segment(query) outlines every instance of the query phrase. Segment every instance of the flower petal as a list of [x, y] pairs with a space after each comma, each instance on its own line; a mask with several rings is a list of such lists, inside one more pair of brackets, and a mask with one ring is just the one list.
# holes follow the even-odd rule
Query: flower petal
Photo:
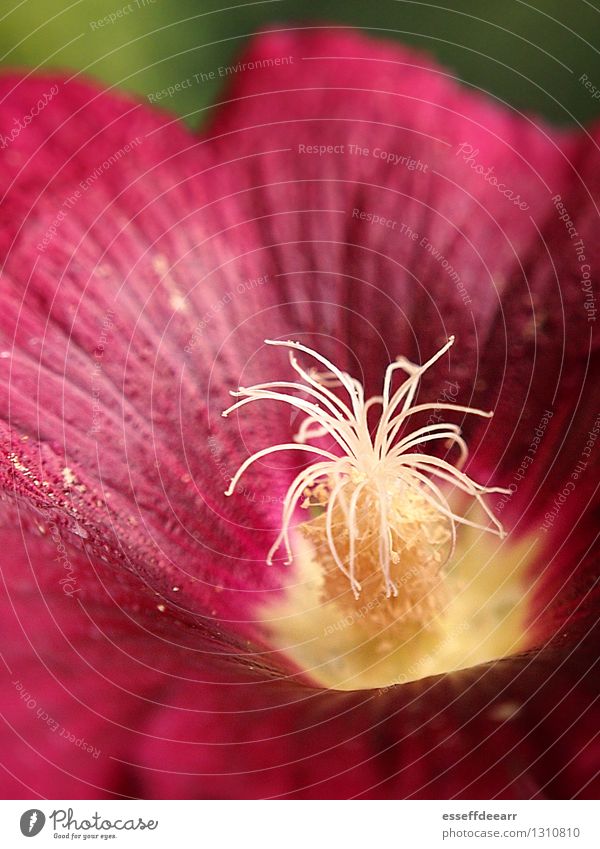
[[[57, 86], [59, 92], [7, 149], [6, 210], [7, 341], [18, 340], [10, 367], [11, 423], [18, 433], [43, 442], [54, 486], [68, 467], [79, 477], [90, 474], [121, 501], [118, 533], [133, 560], [160, 560], [160, 576], [202, 575], [208, 586], [199, 606], [208, 607], [213, 584], [249, 589], [277, 587], [278, 577], [260, 566], [290, 472], [275, 474], [273, 465], [256, 466], [244, 500], [223, 500], [220, 487], [250, 448], [290, 438], [288, 416], [244, 417], [239, 435], [213, 418], [225, 405], [225, 389], [259, 375], [280, 360], [255, 356], [266, 330], [275, 337], [326, 335], [325, 348], [344, 347], [349, 370], [362, 374], [370, 392], [378, 391], [384, 366], [399, 352], [423, 360], [450, 331], [460, 338], [447, 377], [468, 404], [474, 383], [480, 387], [476, 401], [498, 407], [502, 414], [473, 458], [473, 468], [487, 476], [504, 456], [500, 472], [510, 478], [528, 426], [548, 403], [548, 379], [561, 367], [561, 408], [569, 410], [579, 390], [589, 340], [582, 295], [572, 277], [578, 261], [571, 250], [563, 276], [565, 316], [556, 308], [538, 333], [539, 299], [549, 302], [556, 279], [540, 233], [550, 226], [561, 257], [567, 236], [549, 197], [553, 191], [568, 194], [575, 180], [571, 164], [581, 149], [571, 139], [467, 92], [423, 57], [345, 32], [270, 32], [255, 41], [243, 61], [228, 104], [219, 110], [208, 137], [194, 143], [180, 126], [122, 97], [115, 98], [71, 80], [5, 81], [4, 133], [13, 112]], [[107, 519], [82, 498], [87, 534], [105, 536]], [[124, 525], [136, 521], [154, 550], [151, 555]], [[503, 180], [504, 194], [481, 173], [484, 164]], [[560, 329], [571, 334], [568, 347], [555, 344]], [[545, 390], [533, 404], [530, 389], [541, 381]], [[505, 516], [522, 515], [518, 498]], [[47, 410], [45, 422], [36, 421], [36, 408]], [[545, 509], [544, 499], [536, 499], [535, 516]], [[515, 428], [527, 405], [526, 426]], [[435, 390], [425, 381], [424, 396]]]
[[[264, 244], [286, 282], [298, 327], [329, 333], [353, 350], [345, 356], [359, 377], [363, 369], [369, 395], [378, 393], [384, 367], [399, 352], [419, 362], [452, 332], [457, 336], [448, 377], [458, 383], [461, 399], [487, 400], [503, 414], [494, 422], [481, 465], [491, 470], [502, 456], [507, 468], [515, 464], [545, 409], [561, 406], [559, 430], [578, 399], [590, 350], [590, 299], [581, 288], [581, 259], [552, 199], [559, 193], [576, 220], [590, 262], [595, 258], [597, 138], [558, 131], [466, 90], [422, 55], [345, 32], [300, 31], [267, 33], [254, 41], [239, 66], [256, 69], [237, 76], [211, 128], [212, 150], [223, 165], [211, 173], [225, 198], [233, 191], [252, 242]], [[393, 230], [353, 215], [356, 209], [392, 222]], [[425, 388], [439, 392], [440, 374], [432, 371], [424, 377]], [[521, 209], [511, 196], [518, 193], [527, 209]], [[488, 179], [504, 180], [502, 192]], [[418, 166], [410, 171], [408, 153]], [[459, 150], [465, 141], [474, 151]]]
[[[239, 345], [227, 353], [222, 374], [211, 376], [218, 345], [229, 333], [229, 319], [215, 313], [209, 335], [198, 330], [203, 316], [239, 281], [227, 267], [234, 254], [223, 239], [212, 239], [222, 225], [204, 212], [203, 171], [211, 167], [210, 158], [184, 128], [124, 97], [114, 97], [89, 85], [57, 79], [18, 80], [4, 79], [0, 132], [8, 133], [10, 116], [58, 88], [31, 125], [11, 141], [3, 156], [3, 314], [1, 324], [0, 396], [4, 461], [0, 472], [3, 488], [71, 532], [107, 562], [126, 567], [164, 593], [180, 592], [181, 604], [192, 613], [215, 610], [239, 632], [253, 629], [247, 610], [278, 584], [276, 575], [263, 567], [264, 525], [273, 526], [273, 503], [258, 502], [252, 492], [240, 507], [222, 497], [231, 471], [223, 447], [209, 442], [212, 417], [226, 406], [230, 352], [245, 357]], [[249, 286], [247, 303], [256, 303]]]
[[[263, 36], [244, 60], [249, 65], [206, 137], [192, 139], [175, 122], [71, 81], [3, 151], [3, 349], [1, 386], [4, 490], [27, 504], [26, 521], [55, 526], [84, 552], [79, 573], [112, 586], [119, 566], [130, 570], [116, 623], [102, 604], [105, 637], [98, 641], [83, 607], [74, 618], [72, 598], [60, 598], [61, 618], [77, 650], [55, 678], [72, 677], [78, 698], [64, 706], [61, 685], [38, 662], [27, 638], [17, 643], [20, 621], [44, 624], [33, 645], [53, 636], [52, 663], [65, 656], [42, 598], [28, 598], [2, 643], [15, 650], [25, 689], [60, 726], [109, 753], [101, 768], [60, 745], [45, 756], [60, 763], [27, 792], [97, 795], [98, 787], [130, 795], [496, 796], [500, 797], [594, 795], [597, 729], [594, 632], [585, 635], [598, 600], [590, 592], [597, 565], [589, 549], [591, 522], [580, 524], [576, 544], [561, 551], [549, 587], [552, 600], [584, 554], [568, 597], [554, 612], [544, 638], [566, 622], [566, 641], [532, 655], [379, 693], [325, 693], [262, 674], [258, 681], [203, 658], [201, 675], [174, 688], [172, 676], [186, 677], [198, 623], [214, 631], [216, 620], [239, 651], [244, 637], [261, 639], [253, 625], [253, 605], [280, 586], [280, 574], [262, 565], [290, 473], [258, 468], [239, 506], [220, 497], [223, 482], [250, 448], [289, 438], [290, 419], [244, 417], [239, 428], [223, 429], [214, 417], [226, 404], [226, 390], [280, 365], [259, 352], [263, 336], [323, 339], [327, 355], [345, 348], [347, 366], [376, 393], [384, 367], [399, 352], [421, 361], [451, 332], [460, 337], [447, 379], [458, 383], [462, 402], [487, 403], [501, 412], [489, 431], [478, 433], [472, 469], [510, 482], [550, 402], [554, 412], [530, 475], [505, 513], [513, 526], [530, 501], [526, 530], [543, 514], [555, 484], [571, 473], [580, 442], [594, 425], [587, 299], [577, 253], [552, 198], [560, 194], [567, 210], [584, 209], [576, 225], [592, 261], [598, 249], [592, 240], [597, 192], [593, 143], [535, 125], [466, 92], [416, 54], [378, 46], [357, 36], [292, 34]], [[148, 648], [157, 657], [154, 591], [168, 607], [187, 649], [166, 650], [161, 672], [140, 673]], [[54, 83], [8, 80], [0, 133]], [[38, 750], [56, 741], [19, 699], [8, 723]], [[562, 535], [592, 496], [597, 475], [586, 470], [552, 528]], [[136, 716], [148, 689], [162, 709], [146, 711], [142, 729], [108, 740], [109, 723]], [[19, 741], [7, 756], [8, 769], [21, 779], [36, 775], [40, 756], [32, 754], [23, 773], [17, 759], [30, 747]], [[105, 688], [83, 674], [76, 653], [117, 678]], [[92, 696], [114, 713], [94, 724], [80, 702]], [[11, 586], [31, 587], [26, 561], [16, 556]], [[116, 663], [115, 634], [131, 641], [130, 660]], [[138, 604], [144, 628], [122, 633]], [[510, 197], [485, 178], [492, 164]], [[36, 574], [49, 550], [32, 551]], [[553, 457], [552, 486], [539, 490]], [[299, 143], [326, 147], [323, 154], [298, 149]], [[115, 692], [133, 682], [134, 697]]]
[[[111, 585], [66, 543], [62, 550], [58, 531], [23, 542], [17, 526], [1, 534], [2, 550], [10, 556], [5, 567], [1, 617], [3, 742], [0, 790], [4, 798], [277, 798], [594, 798], [598, 792], [598, 687], [595, 667], [598, 634], [589, 621], [577, 631], [573, 646], [556, 644], [538, 653], [455, 674], [382, 690], [343, 693], [316, 690], [289, 679], [275, 678], [255, 664], [228, 663], [217, 644], [165, 613], [155, 619], [156, 598], [141, 596], [131, 580]], [[138, 603], [135, 612], [128, 603], [133, 593]]]
[[319, 349], [365, 381], [368, 394], [377, 394], [385, 365], [399, 353], [423, 362], [451, 333], [458, 337], [447, 362], [424, 376], [422, 397], [496, 410], [493, 422], [467, 418], [463, 427], [472, 452], [469, 471], [474, 478], [514, 489], [512, 498], [498, 497], [496, 510], [514, 536], [540, 537], [533, 578], [541, 579], [536, 606], [538, 638], [556, 632], [565, 613], [597, 577], [594, 557], [576, 558], [593, 546], [596, 529], [592, 508], [597, 502], [599, 407], [594, 375], [598, 368], [598, 344], [594, 334], [598, 297], [590, 276], [598, 263], [598, 126], [582, 133], [558, 131], [468, 91], [418, 53], [385, 45], [345, 31], [273, 31], [254, 41], [239, 65], [251, 69], [236, 77], [211, 129], [212, 151], [224, 165], [212, 172], [219, 183], [214, 195], [235, 193], [249, 241], [262, 242], [289, 294], [289, 327], [319, 334]]

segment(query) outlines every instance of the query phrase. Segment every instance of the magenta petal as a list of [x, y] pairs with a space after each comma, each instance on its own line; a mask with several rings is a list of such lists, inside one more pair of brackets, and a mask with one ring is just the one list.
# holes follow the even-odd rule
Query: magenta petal
[[[365, 380], [369, 394], [378, 392], [384, 366], [400, 352], [422, 362], [452, 333], [458, 337], [447, 361], [425, 376], [422, 397], [450, 399], [497, 412], [492, 422], [471, 418], [463, 423], [472, 452], [469, 469], [475, 478], [514, 488], [512, 498], [498, 497], [495, 508], [514, 538], [523, 533], [542, 540], [532, 577], [541, 578], [535, 614], [544, 614], [539, 636], [555, 632], [596, 577], [593, 515], [600, 465], [598, 400], [597, 289], [591, 277], [600, 260], [598, 238], [598, 125], [588, 133], [560, 132], [467, 91], [422, 55], [349, 33], [301, 31], [267, 33], [255, 41], [241, 61], [255, 70], [236, 77], [211, 129], [212, 151], [222, 166], [213, 170], [215, 196], [235, 194], [241, 230], [249, 241], [262, 242], [289, 296], [289, 333], [314, 329], [313, 342]], [[392, 228], [356, 216], [356, 212], [393, 222]]]
[[[190, 741], [190, 723], [211, 724], [206, 693], [211, 691], [211, 682], [228, 681], [219, 691], [230, 708], [232, 694], [244, 689], [245, 664], [256, 670], [266, 664], [247, 642], [242, 648], [230, 645], [214, 635], [219, 623], [189, 616], [174, 597], [141, 588], [139, 580], [124, 573], [111, 575], [103, 563], [74, 549], [53, 523], [41, 534], [23, 536], [16, 522], [14, 528], [0, 532], [3, 556], [1, 644], [3, 664], [0, 703], [3, 722], [0, 791], [4, 797], [88, 798], [153, 795], [152, 781], [127, 765], [140, 759], [140, 753], [170, 738], [157, 739], [164, 716], [178, 723], [174, 743]], [[206, 784], [192, 784], [188, 794], [206, 794]], [[197, 743], [191, 741], [190, 748], [197, 752]]]
[[[595, 267], [598, 246], [593, 234], [597, 225], [597, 138], [558, 131], [467, 91], [422, 55], [348, 32], [270, 32], [255, 40], [241, 62], [258, 69], [236, 77], [209, 133], [215, 158], [223, 164], [206, 177], [217, 197], [235, 193], [241, 233], [260, 245], [281, 276], [290, 300], [290, 326], [319, 333], [319, 343], [334, 346], [324, 334], [351, 348], [345, 355], [350, 368], [364, 375], [370, 393], [378, 391], [384, 366], [400, 352], [421, 361], [453, 332], [457, 337], [447, 374], [443, 365], [425, 377], [423, 395], [438, 395], [445, 379], [458, 384], [460, 400], [497, 409], [496, 421], [484, 424], [485, 442], [473, 461], [482, 471], [515, 472], [547, 408], [557, 412], [537, 463], [507, 513], [519, 516], [549, 468], [549, 452], [561, 458], [552, 471], [554, 485], [577, 454], [572, 446], [594, 422], [596, 392], [584, 382], [591, 365], [594, 300], [582, 288], [582, 260], [552, 198], [560, 193], [564, 207], [574, 215], [585, 245], [587, 262]], [[396, 223], [393, 229], [353, 216], [356, 209]], [[409, 154], [427, 170], [411, 170], [399, 157]], [[502, 184], [509, 197], [486, 179], [487, 165]], [[458, 150], [465, 141], [478, 153], [470, 158]], [[567, 431], [569, 442], [561, 448], [557, 439]], [[517, 192], [526, 210], [515, 204]]]
[[[214, 611], [240, 633], [246, 630], [249, 607], [279, 583], [276, 573], [264, 569], [265, 534], [251, 528], [273, 526], [274, 504], [228, 502], [222, 495], [234, 467], [223, 446], [208, 442], [212, 420], [227, 403], [230, 366], [225, 359], [224, 373], [213, 374], [217, 346], [215, 337], [195, 341], [191, 355], [186, 352], [207, 309], [233, 284], [227, 273], [227, 244], [211, 240], [211, 232], [221, 226], [205, 217], [202, 172], [212, 165], [202, 146], [181, 127], [124, 97], [113, 97], [91, 86], [49, 79], [22, 81], [7, 78], [3, 85], [8, 94], [0, 117], [6, 124], [13, 109], [59, 84], [61, 93], [48, 103], [31, 132], [18, 136], [4, 153], [3, 299], [0, 397], [4, 462], [0, 473], [4, 490], [31, 503], [46, 521], [53, 519], [105, 562], [127, 567], [164, 594], [177, 589], [181, 603], [190, 613]], [[215, 316], [212, 333], [222, 341], [230, 331], [225, 316]], [[245, 354], [238, 344], [228, 351], [238, 355], [236, 374]]]
[[[421, 56], [346, 33], [294, 33], [261, 36], [243, 61], [256, 66], [240, 76], [206, 136], [192, 138], [178, 122], [94, 87], [56, 79], [3, 80], [0, 133], [55, 84], [61, 91], [1, 153], [3, 285], [0, 388], [3, 489], [19, 507], [6, 513], [13, 530], [3, 541], [8, 616], [1, 623], [9, 673], [5, 681], [7, 795], [274, 796], [552, 797], [597, 794], [595, 631], [597, 553], [592, 546], [598, 447], [557, 515], [538, 560], [540, 635], [565, 634], [539, 653], [387, 691], [339, 694], [314, 690], [272, 672], [277, 662], [260, 645], [254, 606], [279, 590], [281, 574], [263, 564], [290, 471], [274, 463], [257, 466], [244, 498], [223, 499], [226, 480], [249, 450], [290, 438], [289, 415], [240, 417], [239, 428], [218, 418], [235, 384], [281, 377], [285, 362], [262, 347], [264, 336], [309, 340], [365, 380], [368, 392], [378, 391], [384, 366], [399, 353], [422, 361], [452, 332], [459, 338], [451, 359], [423, 388], [434, 399], [446, 380], [459, 386], [460, 401], [497, 409], [493, 424], [472, 431], [472, 473], [510, 485], [549, 404], [553, 412], [535, 457], [501, 514], [513, 532], [534, 533], [575, 468], [598, 411], [590, 302], [573, 242], [552, 198], [559, 194], [576, 221], [591, 267], [599, 264], [595, 202], [599, 191], [594, 140], [551, 130], [467, 92]], [[528, 205], [520, 208], [468, 162], [462, 144]], [[77, 575], [77, 599], [65, 593], [64, 566], [54, 538], [59, 531]], [[98, 758], [65, 738], [71, 734], [102, 751]], [[37, 713], [38, 707], [68, 732], [61, 738]], [[298, 144], [324, 146], [324, 154], [299, 150]], [[402, 155], [427, 166], [410, 170]]]
[[[25, 550], [18, 531], [2, 533], [2, 551], [10, 554], [0, 627], [4, 658], [1, 703], [4, 723], [0, 791], [4, 797], [94, 798], [119, 797], [164, 798], [254, 798], [258, 797], [331, 798], [594, 798], [598, 791], [596, 630], [580, 631], [574, 645], [550, 647], [538, 654], [383, 691], [344, 693], [316, 690], [260, 671], [255, 663], [227, 663], [220, 647], [192, 629], [172, 623], [173, 610], [152, 617], [157, 599], [139, 597], [136, 611], [124, 612], [132, 582], [109, 586], [88, 574], [90, 564], [69, 552], [70, 571], [56, 546], [55, 534], [29, 541]], [[36, 584], [28, 557], [36, 564]]]
[[[215, 585], [246, 589], [275, 587], [280, 578], [261, 564], [279, 518], [279, 502], [289, 476], [276, 462], [255, 466], [245, 499], [224, 500], [223, 485], [249, 450], [290, 438], [288, 412], [276, 407], [270, 418], [244, 416], [241, 435], [218, 418], [229, 387], [286, 367], [280, 357], [259, 352], [265, 335], [310, 339], [365, 380], [368, 392], [377, 392], [384, 366], [400, 352], [421, 360], [451, 332], [459, 338], [451, 360], [425, 383], [423, 394], [437, 398], [446, 380], [459, 386], [461, 400], [499, 409], [495, 424], [470, 435], [486, 439], [471, 461], [479, 475], [510, 478], [560, 376], [557, 413], [546, 446], [554, 448], [578, 393], [584, 391], [589, 332], [565, 230], [550, 202], [548, 186], [568, 199], [576, 182], [568, 159], [585, 158], [574, 140], [473, 96], [420, 56], [349, 33], [270, 33], [256, 40], [245, 60], [257, 66], [239, 76], [208, 137], [195, 141], [177, 124], [133, 102], [77, 83], [50, 80], [24, 81], [7, 97], [5, 113], [56, 84], [63, 88], [41, 113], [33, 131], [15, 138], [6, 154], [6, 347], [18, 346], [3, 368], [14, 441], [25, 435], [44, 444], [46, 476], [56, 486], [66, 466], [83, 479], [93, 501], [76, 494], [92, 543], [114, 546], [114, 528], [136, 570], [146, 575], [153, 558], [163, 579], [201, 576], [207, 587], [191, 606], [210, 608]], [[473, 169], [457, 151], [466, 142], [528, 201], [525, 212]], [[543, 453], [521, 491], [533, 505], [519, 525], [526, 527], [545, 511], [545, 497], [528, 498], [548, 466]], [[539, 235], [548, 229], [563, 264], [561, 300], [557, 300], [555, 265]], [[301, 152], [298, 145], [344, 146], [345, 154]], [[395, 222], [395, 230], [355, 217], [354, 210]], [[521, 499], [503, 511], [510, 524], [524, 513]], [[119, 521], [106, 511], [101, 488], [118, 504]], [[397, 157], [411, 155], [423, 168], [412, 170]], [[556, 477], [573, 452], [561, 450]], [[462, 289], [449, 274], [448, 263], [459, 273]], [[589, 425], [586, 413], [577, 424], [579, 434]], [[538, 328], [541, 301], [546, 319]]]

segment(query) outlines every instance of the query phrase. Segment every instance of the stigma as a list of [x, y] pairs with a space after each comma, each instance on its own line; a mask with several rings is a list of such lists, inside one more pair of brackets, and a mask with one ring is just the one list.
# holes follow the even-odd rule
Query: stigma
[[[240, 479], [254, 462], [276, 452], [301, 451], [312, 460], [291, 481], [283, 501], [280, 531], [265, 558], [269, 565], [281, 550], [288, 565], [296, 557], [292, 534], [299, 533], [310, 548], [321, 573], [321, 600], [334, 601], [344, 610], [368, 609], [369, 631], [401, 625], [413, 631], [442, 616], [449, 599], [445, 578], [453, 560], [459, 525], [504, 537], [503, 527], [486, 503], [485, 495], [508, 490], [478, 484], [462, 470], [469, 454], [458, 424], [440, 421], [439, 410], [490, 418], [493, 412], [446, 402], [416, 403], [421, 378], [454, 344], [453, 336], [428, 360], [420, 366], [401, 356], [385, 368], [381, 393], [366, 400], [363, 385], [318, 352], [295, 341], [265, 340], [266, 344], [287, 349], [294, 379], [257, 384], [230, 393], [239, 400], [221, 414], [225, 416], [255, 401], [279, 401], [303, 413], [302, 423], [290, 442], [267, 446], [248, 457], [235, 473], [225, 494], [232, 496]], [[457, 494], [461, 505], [471, 500], [477, 508], [473, 519], [468, 510], [456, 508]], [[308, 357], [312, 364], [303, 368], [297, 356]], [[443, 452], [429, 453], [436, 445], [444, 447]], [[427, 422], [414, 427], [416, 415]], [[306, 519], [295, 521], [304, 510]]]

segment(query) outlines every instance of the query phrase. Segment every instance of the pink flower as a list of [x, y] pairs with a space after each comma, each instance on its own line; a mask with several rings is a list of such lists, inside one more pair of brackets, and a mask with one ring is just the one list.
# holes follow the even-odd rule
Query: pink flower
[[[598, 608], [596, 531], [600, 412], [594, 271], [598, 266], [598, 130], [559, 132], [466, 90], [423, 56], [343, 31], [275, 31], [255, 38], [204, 135], [194, 136], [169, 114], [69, 78], [5, 76], [2, 80], [2, 308], [0, 363], [3, 517], [2, 716], [2, 792], [9, 797], [99, 798], [277, 797], [508, 798], [594, 796], [598, 788]], [[282, 526], [282, 506], [292, 479], [314, 459], [301, 451], [264, 456], [247, 469], [231, 498], [223, 494], [238, 467], [255, 451], [291, 441], [304, 419], [285, 403], [247, 404], [225, 422], [221, 417], [237, 387], [294, 379], [285, 351], [262, 340], [298, 341], [362, 382], [367, 397], [380, 394], [385, 368], [401, 354], [407, 370], [430, 359], [452, 334], [456, 344], [422, 376], [419, 399], [434, 404], [424, 428], [447, 419], [469, 444], [468, 479], [513, 493], [488, 493], [484, 501], [508, 535], [504, 540], [460, 524], [452, 570], [428, 586], [429, 614], [407, 602], [403, 616], [378, 585], [368, 601], [339, 571], [318, 590], [325, 562], [306, 553], [310, 540], [296, 530], [292, 565], [264, 561]], [[492, 419], [450, 411], [435, 419], [443, 403], [496, 412]], [[390, 565], [395, 541], [408, 539], [390, 519]], [[15, 135], [14, 116], [31, 117]], [[395, 583], [402, 601], [408, 572]]]

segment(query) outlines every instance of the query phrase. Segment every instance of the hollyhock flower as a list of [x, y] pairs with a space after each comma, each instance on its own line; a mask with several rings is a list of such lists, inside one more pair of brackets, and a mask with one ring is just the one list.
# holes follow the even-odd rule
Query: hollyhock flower
[[[598, 788], [597, 561], [596, 535], [600, 402], [593, 375], [598, 362], [594, 271], [598, 266], [598, 130], [558, 131], [462, 86], [424, 56], [343, 30], [270, 31], [253, 40], [205, 132], [195, 135], [167, 113], [75, 78], [6, 74], [2, 79], [2, 309], [0, 362], [3, 583], [2, 650], [2, 792], [9, 797], [107, 798], [269, 797], [530, 798], [593, 796]], [[17, 135], [11, 134], [15, 114], [33, 116]]]

